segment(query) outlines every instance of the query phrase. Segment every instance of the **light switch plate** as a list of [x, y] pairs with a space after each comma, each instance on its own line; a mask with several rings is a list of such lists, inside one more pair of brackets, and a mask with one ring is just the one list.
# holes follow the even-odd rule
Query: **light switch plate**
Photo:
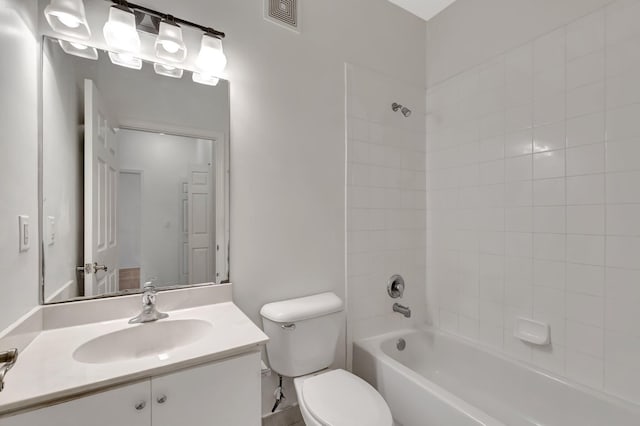
[[30, 246], [30, 237], [29, 220], [29, 216], [19, 216], [19, 248], [20, 252], [24, 252], [29, 250]]
[[47, 244], [50, 245], [54, 245], [55, 243], [56, 231], [56, 221], [55, 217], [51, 216], [47, 216]]

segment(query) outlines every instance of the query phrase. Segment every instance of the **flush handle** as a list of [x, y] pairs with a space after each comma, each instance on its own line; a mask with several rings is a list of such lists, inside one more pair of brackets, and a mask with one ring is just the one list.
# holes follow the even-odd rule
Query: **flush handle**
[[296, 329], [296, 325], [293, 323], [289, 323], [291, 324], [285, 324], [281, 325], [281, 328], [288, 331], [292, 331]]

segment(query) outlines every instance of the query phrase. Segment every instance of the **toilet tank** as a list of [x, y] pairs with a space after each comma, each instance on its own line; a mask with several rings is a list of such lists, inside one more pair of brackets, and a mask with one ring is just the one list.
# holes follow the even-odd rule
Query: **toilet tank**
[[312, 373], [328, 367], [333, 363], [343, 320], [343, 301], [333, 293], [323, 293], [317, 295], [271, 303], [263, 306], [260, 312], [263, 319], [264, 330], [270, 339], [267, 344], [267, 353], [271, 368], [280, 375], [291, 377], [296, 377]]

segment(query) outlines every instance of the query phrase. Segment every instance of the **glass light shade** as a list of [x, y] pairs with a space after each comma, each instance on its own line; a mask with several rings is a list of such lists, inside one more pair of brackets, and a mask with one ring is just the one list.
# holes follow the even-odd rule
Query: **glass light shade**
[[142, 59], [135, 57], [129, 53], [109, 52], [109, 58], [113, 64], [128, 68], [139, 70], [142, 68]]
[[83, 39], [90, 39], [91, 33], [87, 22], [83, 0], [51, 0], [50, 4], [44, 10], [45, 17], [51, 28], [57, 32], [74, 38]]
[[65, 53], [66, 52], [68, 54], [88, 59], [94, 60], [98, 60], [98, 52], [96, 48], [79, 43], [75, 42], [71, 42], [63, 40], [59, 40], [59, 44]]
[[163, 60], [174, 62], [182, 62], [186, 58], [187, 52], [186, 46], [183, 40], [181, 28], [178, 25], [164, 21], [162, 21], [159, 26], [159, 32], [155, 44], [155, 48], [157, 57]]
[[204, 34], [202, 37], [200, 52], [196, 60], [196, 65], [202, 75], [203, 74], [209, 76], [219, 76], [224, 69], [227, 63], [227, 59], [223, 52], [222, 41], [218, 38], [208, 34]]
[[154, 63], [154, 70], [157, 74], [178, 79], [182, 78], [184, 70], [183, 69], [168, 65], [156, 63]]
[[192, 74], [192, 80], [197, 83], [205, 85], [214, 86], [216, 86], [219, 82], [219, 78], [209, 74], [205, 74], [194, 72]]
[[139, 35], [136, 29], [136, 25], [135, 16], [131, 10], [118, 6], [111, 6], [109, 13], [109, 19], [105, 24], [103, 30], [104, 37], [110, 49], [119, 52], [139, 53], [141, 43]]

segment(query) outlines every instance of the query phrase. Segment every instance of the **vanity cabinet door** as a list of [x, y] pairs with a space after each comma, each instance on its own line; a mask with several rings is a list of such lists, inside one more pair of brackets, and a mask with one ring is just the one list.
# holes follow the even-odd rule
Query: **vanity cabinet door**
[[0, 426], [151, 426], [151, 405], [149, 400], [150, 390], [150, 381], [139, 383], [122, 387], [48, 407], [8, 417], [0, 417]]
[[153, 426], [259, 426], [261, 422], [261, 383], [260, 356], [258, 351], [225, 360], [151, 379], [153, 414]]

